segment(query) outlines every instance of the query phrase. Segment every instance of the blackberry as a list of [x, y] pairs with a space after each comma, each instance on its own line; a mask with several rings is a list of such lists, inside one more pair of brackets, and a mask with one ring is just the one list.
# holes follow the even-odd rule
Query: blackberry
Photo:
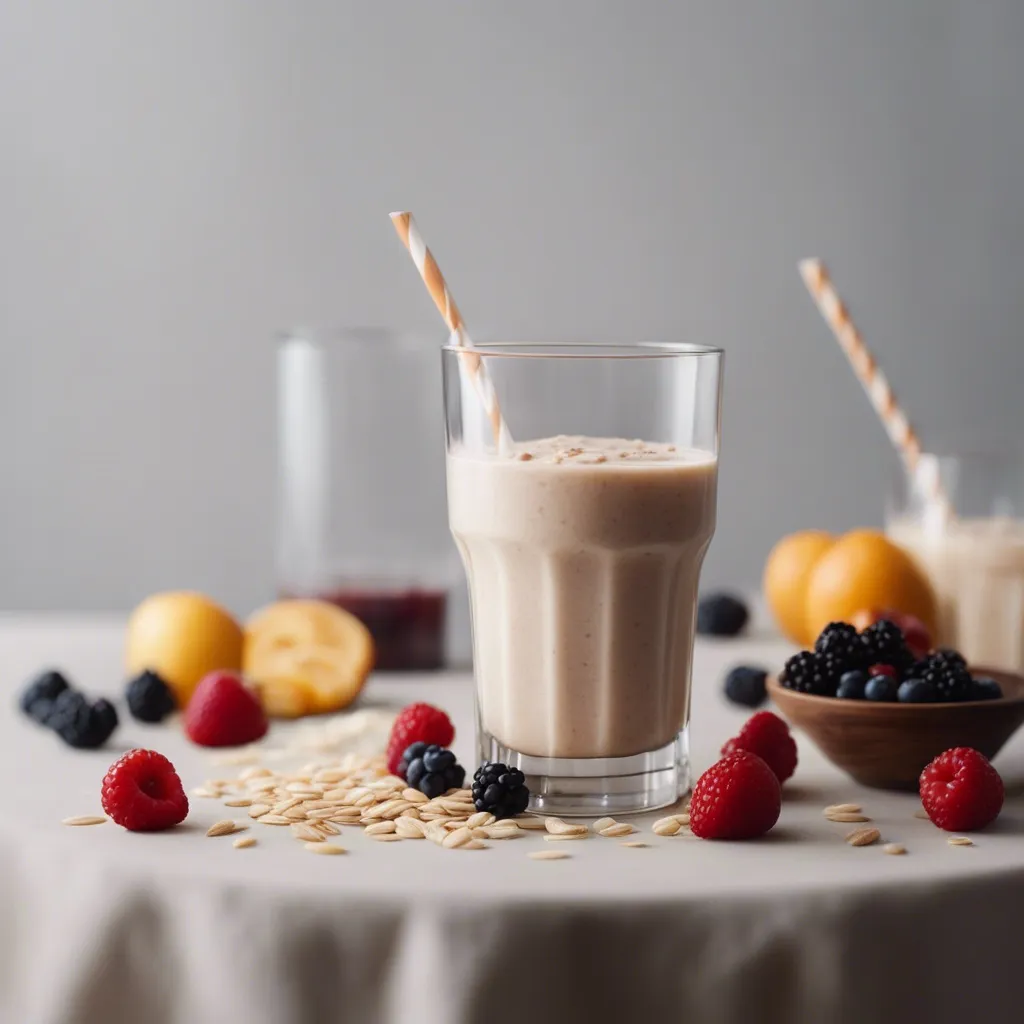
[[473, 777], [472, 794], [476, 811], [487, 811], [499, 819], [513, 817], [524, 812], [527, 808], [529, 800], [529, 791], [525, 784], [525, 776], [520, 770], [495, 762], [486, 762], [478, 768]]
[[402, 760], [405, 764], [405, 777], [410, 787], [417, 789], [432, 799], [441, 796], [450, 789], [461, 788], [465, 780], [465, 769], [457, 763], [456, 756], [452, 751], [437, 745], [426, 745], [422, 743], [414, 743], [404, 751]]
[[938, 695], [935, 699], [941, 702], [956, 702], [973, 699], [974, 682], [964, 660], [960, 654], [954, 651], [939, 649], [911, 667], [908, 674], [924, 681], [934, 687]]
[[866, 667], [864, 646], [856, 629], [853, 625], [843, 622], [832, 622], [823, 629], [816, 640], [814, 648], [817, 653], [833, 658], [844, 671], [858, 669]]
[[23, 712], [41, 724], [47, 724], [53, 708], [53, 703], [60, 694], [69, 688], [68, 680], [59, 671], [49, 670], [36, 677], [23, 691], [19, 699], [19, 706]]
[[782, 686], [803, 693], [821, 696], [835, 696], [840, 668], [830, 656], [811, 651], [801, 651], [786, 662], [781, 678]]
[[864, 661], [866, 665], [881, 664], [892, 666], [902, 676], [914, 661], [913, 655], [907, 646], [902, 632], [896, 624], [883, 618], [867, 627], [860, 635]]
[[704, 635], [731, 637], [740, 633], [747, 624], [749, 617], [749, 611], [745, 603], [733, 595], [722, 593], [707, 596], [699, 601], [697, 619], [697, 633]]
[[762, 668], [741, 665], [733, 668], [727, 674], [724, 685], [724, 690], [726, 698], [734, 703], [750, 707], [757, 707], [764, 703], [767, 695], [766, 688], [767, 672]]
[[68, 689], [61, 693], [54, 703], [47, 724], [70, 746], [83, 749], [95, 748], [103, 745], [118, 725], [117, 711], [109, 701], [102, 699], [91, 704], [82, 693]]
[[157, 673], [147, 670], [128, 682], [126, 689], [126, 699], [129, 710], [133, 717], [143, 722], [156, 723], [161, 721], [177, 708], [176, 699], [168, 685]]

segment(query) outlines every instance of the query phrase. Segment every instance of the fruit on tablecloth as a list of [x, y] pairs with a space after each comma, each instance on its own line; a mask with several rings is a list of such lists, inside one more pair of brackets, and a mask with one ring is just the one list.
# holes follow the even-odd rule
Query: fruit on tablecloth
[[690, 808], [690, 825], [694, 835], [706, 839], [751, 839], [767, 833], [776, 823], [781, 811], [781, 786], [772, 769], [757, 755], [741, 750], [728, 754], [702, 774], [694, 787]]
[[474, 774], [471, 792], [476, 810], [492, 813], [497, 819], [511, 818], [526, 812], [530, 794], [525, 782], [525, 775], [519, 769], [511, 768], [500, 762], [488, 762], [481, 765]]
[[410, 787], [417, 789], [431, 799], [443, 796], [448, 790], [461, 788], [465, 780], [465, 769], [458, 763], [454, 752], [438, 745], [430, 745], [420, 742], [411, 745], [403, 754], [403, 762], [405, 766], [405, 777]]
[[946, 831], [959, 832], [978, 830], [993, 822], [1001, 810], [1004, 797], [1004, 787], [1001, 777], [981, 753], [969, 747], [958, 747], [943, 752], [922, 771], [920, 778], [920, 796], [925, 810], [932, 822]]
[[188, 814], [189, 804], [180, 779], [170, 761], [157, 751], [134, 749], [127, 752], [110, 767], [102, 781], [101, 801], [104, 812], [116, 823], [131, 831], [155, 831], [169, 828], [183, 821]]
[[703, 596], [698, 604], [697, 629], [698, 634], [725, 637], [734, 637], [743, 630], [749, 619], [749, 611], [746, 604], [739, 597], [726, 593], [720, 593]]
[[246, 674], [254, 681], [268, 714], [277, 717], [295, 717], [341, 710], [351, 704], [359, 694], [373, 666], [375, 654], [371, 634], [361, 621], [343, 609], [324, 601], [295, 599], [276, 602], [255, 613], [246, 623], [243, 664]]
[[234, 672], [216, 671], [206, 676], [196, 688], [186, 709], [184, 723], [186, 735], [196, 744], [210, 747], [237, 746], [252, 742], [262, 737], [267, 732], [268, 722], [259, 698], [245, 683], [240, 675]]
[[420, 742], [445, 748], [449, 747], [455, 738], [455, 730], [449, 717], [444, 711], [432, 705], [422, 702], [408, 705], [399, 712], [393, 724], [386, 750], [388, 772], [405, 778], [401, 765], [404, 753], [412, 744]]
[[71, 689], [65, 689], [55, 700], [46, 722], [66, 744], [79, 749], [93, 749], [102, 746], [117, 728], [118, 716], [115, 708], [110, 702], [102, 698], [91, 703], [83, 694]]
[[807, 631], [805, 598], [809, 576], [818, 560], [835, 542], [835, 537], [825, 531], [807, 530], [784, 537], [775, 545], [767, 559], [763, 580], [763, 588], [768, 605], [781, 631], [788, 639], [802, 646], [809, 646], [815, 637]]
[[173, 690], [179, 707], [185, 707], [199, 681], [210, 672], [218, 669], [236, 671], [242, 667], [243, 632], [240, 626], [228, 612], [206, 596], [193, 592], [165, 592], [151, 595], [133, 611], [127, 627], [126, 664], [127, 675], [132, 678], [147, 669], [156, 672]]
[[721, 751], [725, 755], [742, 750], [758, 755], [771, 769], [781, 784], [791, 777], [796, 769], [798, 757], [796, 744], [785, 721], [771, 711], [761, 711], [751, 717], [744, 725], [737, 736], [726, 742]]
[[156, 672], [147, 669], [128, 682], [126, 689], [126, 700], [129, 710], [133, 717], [140, 721], [150, 723], [158, 723], [177, 709], [177, 703], [174, 693], [164, 680]]
[[55, 670], [46, 670], [33, 679], [22, 692], [19, 699], [19, 705], [22, 711], [40, 724], [46, 725], [53, 709], [53, 705], [58, 696], [69, 688], [69, 683], [63, 674]]
[[767, 673], [765, 669], [754, 666], [738, 665], [729, 670], [724, 681], [724, 692], [727, 699], [732, 702], [747, 707], [757, 707], [764, 703], [767, 696], [766, 685]]
[[848, 621], [863, 608], [886, 607], [918, 618], [933, 634], [936, 628], [937, 608], [934, 592], [929, 581], [909, 555], [880, 532], [871, 530], [856, 530], [842, 536], [818, 558], [808, 576], [804, 605], [806, 632], [811, 638], [831, 621]]

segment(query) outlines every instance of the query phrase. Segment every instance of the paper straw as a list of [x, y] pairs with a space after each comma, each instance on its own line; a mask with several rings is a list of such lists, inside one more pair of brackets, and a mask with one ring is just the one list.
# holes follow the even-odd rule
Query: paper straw
[[434, 257], [425, 244], [410, 212], [394, 212], [390, 216], [400, 238], [407, 249], [427, 289], [448, 327], [456, 344], [466, 349], [461, 362], [470, 376], [490, 421], [494, 438], [500, 450], [508, 450], [512, 443], [512, 438], [503, 420], [498, 399], [490, 377], [466, 330], [461, 314]]
[[837, 292], [823, 263], [818, 259], [803, 259], [797, 266], [809, 292], [860, 382], [904, 465], [909, 477], [917, 483], [927, 500], [949, 506], [936, 470], [938, 465], [934, 459], [921, 459], [921, 443], [879, 365], [870, 352]]

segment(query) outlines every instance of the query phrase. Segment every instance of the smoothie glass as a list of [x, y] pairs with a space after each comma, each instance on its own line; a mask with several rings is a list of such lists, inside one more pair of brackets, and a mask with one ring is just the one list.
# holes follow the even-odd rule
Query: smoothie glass
[[318, 598], [338, 605], [360, 618], [374, 635], [378, 670], [438, 670], [446, 660], [446, 611], [449, 588], [458, 578], [457, 558], [446, 525], [443, 474], [444, 449], [436, 400], [437, 338], [374, 328], [322, 331], [298, 328], [278, 338], [278, 587], [281, 597]]
[[887, 533], [914, 557], [933, 584], [939, 604], [939, 643], [960, 650], [972, 665], [1014, 672], [1024, 672], [1024, 450], [966, 452], [947, 456], [922, 455], [948, 498], [954, 514], [944, 514], [942, 508], [927, 502], [901, 478], [887, 509]]
[[499, 450], [489, 418], [474, 387], [465, 351], [450, 346], [443, 350], [449, 522], [470, 584], [479, 758], [518, 766], [527, 776], [533, 810], [559, 814], [624, 813], [669, 805], [689, 790], [688, 729], [692, 652], [700, 568], [715, 528], [722, 354], [718, 349], [655, 343], [619, 344], [499, 344], [477, 346], [514, 443]]

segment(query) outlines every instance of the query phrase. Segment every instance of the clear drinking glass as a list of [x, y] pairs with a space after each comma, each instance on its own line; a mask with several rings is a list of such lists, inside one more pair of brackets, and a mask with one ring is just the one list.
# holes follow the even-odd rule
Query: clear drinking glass
[[449, 521], [469, 582], [480, 758], [517, 766], [527, 774], [532, 810], [564, 814], [637, 811], [671, 804], [689, 789], [688, 736], [692, 651], [700, 567], [715, 528], [722, 352], [716, 349], [651, 343], [610, 346], [505, 344], [479, 346], [479, 359], [497, 394], [503, 419], [515, 443], [500, 446], [474, 380], [475, 358], [450, 345], [443, 352], [448, 455], [447, 464]]
[[445, 661], [446, 607], [457, 564], [445, 516], [441, 411], [437, 405], [437, 338], [412, 336], [381, 329], [350, 329], [324, 333], [296, 329], [280, 336], [278, 354], [279, 506], [278, 527], [278, 585], [281, 596], [318, 598], [340, 605], [364, 621], [374, 635], [379, 669], [410, 670], [438, 669]]
[[951, 514], [934, 501], [928, 502], [903, 474], [894, 488], [887, 512], [887, 533], [913, 556], [932, 582], [939, 604], [939, 644], [959, 649], [973, 666], [1024, 673], [1024, 451], [1008, 449], [920, 456], [937, 478], [952, 510]]

